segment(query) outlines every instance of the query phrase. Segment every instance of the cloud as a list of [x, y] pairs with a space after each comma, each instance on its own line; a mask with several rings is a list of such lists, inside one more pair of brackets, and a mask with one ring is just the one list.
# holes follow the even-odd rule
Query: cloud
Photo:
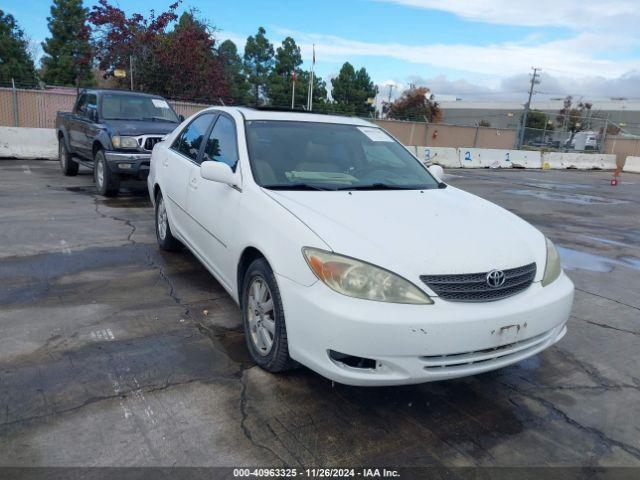
[[609, 34], [599, 44], [591, 33], [582, 33], [572, 38], [531, 45], [530, 41], [520, 42], [507, 42], [488, 45], [450, 44], [435, 43], [419, 45], [413, 44], [365, 42], [331, 35], [299, 32], [287, 29], [277, 28], [277, 34], [293, 36], [301, 47], [305, 57], [309, 57], [311, 45], [315, 44], [318, 58], [324, 61], [344, 61], [354, 57], [389, 57], [416, 64], [427, 65], [437, 68], [478, 74], [498, 78], [502, 78], [530, 71], [533, 62], [538, 62], [538, 66], [566, 75], [575, 77], [591, 75], [595, 72], [606, 78], [614, 78], [634, 70], [640, 70], [640, 58], [610, 59], [597, 56], [598, 50], [603, 49], [610, 45], [620, 44], [625, 40]]
[[380, 2], [393, 3], [416, 8], [442, 11], [450, 13], [467, 20], [498, 24], [534, 27], [568, 27], [574, 29], [606, 29], [613, 26], [627, 30], [634, 31], [640, 16], [637, 0], [474, 0], [458, 0], [452, 1], [430, 0], [374, 0]]
[[[607, 78], [596, 76], [577, 78], [558, 76], [543, 73], [541, 77], [541, 83], [536, 86], [536, 99], [548, 99], [572, 95], [578, 99], [590, 100], [614, 97], [640, 98], [640, 71], [627, 73], [615, 78]], [[498, 100], [524, 102], [530, 83], [530, 77], [525, 73], [504, 78], [497, 87], [489, 88], [483, 84], [470, 82], [463, 80], [450, 80], [444, 75], [428, 78], [417, 76], [412, 76], [407, 79], [408, 83], [412, 83], [418, 86], [427, 86], [437, 95], [454, 95], [465, 100], [485, 101]]]

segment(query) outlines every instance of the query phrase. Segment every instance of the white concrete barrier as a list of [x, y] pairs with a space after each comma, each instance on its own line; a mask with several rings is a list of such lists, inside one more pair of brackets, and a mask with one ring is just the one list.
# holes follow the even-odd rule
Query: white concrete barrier
[[634, 156], [627, 156], [625, 162], [623, 169], [624, 172], [639, 173], [640, 173], [640, 157]]
[[33, 128], [0, 127], [0, 158], [4, 157], [24, 159], [56, 159], [58, 156], [58, 147], [55, 129]]
[[510, 158], [510, 150], [496, 149], [466, 148], [458, 148], [460, 163], [463, 168], [511, 168], [512, 164]]
[[566, 168], [586, 170], [592, 169], [615, 170], [616, 166], [616, 154], [610, 154], [590, 153], [556, 152], [545, 152], [542, 156], [542, 164], [543, 168], [558, 169], [568, 169]]
[[425, 163], [435, 163], [440, 165], [445, 168], [460, 168], [460, 164], [458, 150], [457, 148], [449, 147], [417, 147], [418, 154], [418, 158]]
[[510, 161], [513, 168], [519, 168], [538, 169], [542, 168], [542, 157], [541, 152], [537, 151], [513, 150], [509, 150], [507, 153], [509, 161]]

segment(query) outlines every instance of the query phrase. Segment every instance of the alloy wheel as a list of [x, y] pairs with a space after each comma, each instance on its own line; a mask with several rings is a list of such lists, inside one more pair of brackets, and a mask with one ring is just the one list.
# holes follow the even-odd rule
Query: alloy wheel
[[250, 282], [247, 303], [247, 317], [249, 325], [249, 330], [252, 343], [258, 353], [262, 356], [267, 356], [271, 351], [273, 347], [275, 335], [275, 315], [273, 297], [268, 285], [264, 279], [258, 276]]

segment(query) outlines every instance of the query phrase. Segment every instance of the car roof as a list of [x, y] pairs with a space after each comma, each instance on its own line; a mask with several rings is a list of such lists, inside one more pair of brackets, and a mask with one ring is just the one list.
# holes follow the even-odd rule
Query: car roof
[[247, 107], [229, 107], [218, 106], [207, 109], [210, 110], [225, 111], [229, 113], [234, 112], [238, 112], [247, 120], [297, 121], [321, 123], [329, 123], [377, 127], [377, 126], [361, 118], [355, 117], [336, 115], [330, 115], [297, 111], [258, 109]]

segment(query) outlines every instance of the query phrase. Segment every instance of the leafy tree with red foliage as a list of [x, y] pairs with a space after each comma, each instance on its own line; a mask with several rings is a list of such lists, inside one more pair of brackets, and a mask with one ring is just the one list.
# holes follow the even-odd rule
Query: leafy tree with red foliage
[[163, 93], [170, 98], [226, 104], [233, 101], [231, 97], [225, 71], [224, 59], [217, 55], [213, 35], [214, 29], [205, 22], [196, 17], [196, 11], [192, 11], [183, 13], [173, 31], [166, 36], [163, 47], [157, 57], [163, 72], [163, 84], [157, 88], [164, 87]]
[[[228, 97], [228, 89], [223, 72], [223, 67], [214, 49], [213, 29], [203, 21], [196, 18], [196, 12], [192, 10], [183, 14], [178, 22], [177, 10], [181, 1], [170, 4], [168, 10], [158, 15], [152, 10], [147, 18], [137, 12], [128, 17], [123, 10], [110, 4], [108, 0], [101, 0], [93, 7], [88, 19], [94, 27], [94, 46], [100, 69], [110, 75], [117, 69], [129, 70], [131, 61], [133, 65], [134, 89], [178, 99], [218, 103]], [[119, 80], [119, 86], [126, 88], [130, 82], [128, 78]]]
[[421, 121], [426, 120], [433, 123], [439, 122], [442, 116], [442, 112], [438, 104], [430, 93], [430, 89], [425, 87], [412, 87], [403, 92], [402, 96], [387, 106], [389, 118], [401, 120], [417, 120]]

